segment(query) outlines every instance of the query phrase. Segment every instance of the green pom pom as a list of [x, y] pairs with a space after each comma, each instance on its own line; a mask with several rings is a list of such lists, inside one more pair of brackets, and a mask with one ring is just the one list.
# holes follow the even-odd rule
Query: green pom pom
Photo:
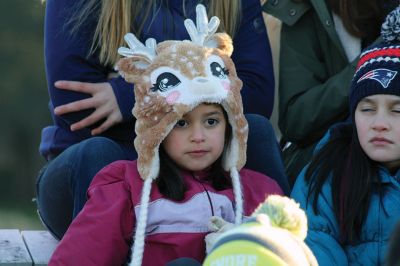
[[261, 204], [257, 208], [253, 213], [252, 216], [256, 216], [259, 214], [266, 214], [269, 218], [271, 226], [285, 229], [289, 231], [298, 237], [302, 240], [306, 239], [307, 231], [307, 219], [305, 213], [294, 200], [287, 197], [276, 195], [271, 195]]

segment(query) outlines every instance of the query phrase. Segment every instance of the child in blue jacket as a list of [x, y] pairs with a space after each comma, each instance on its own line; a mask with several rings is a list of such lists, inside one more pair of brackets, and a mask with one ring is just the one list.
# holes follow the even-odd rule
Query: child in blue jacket
[[320, 265], [380, 265], [384, 263], [389, 239], [396, 224], [400, 219], [400, 75], [400, 32], [395, 29], [400, 27], [400, 6], [388, 15], [383, 25], [381, 34], [384, 40], [382, 43], [371, 46], [362, 52], [352, 81], [349, 99], [351, 122], [334, 126], [320, 143], [309, 165], [301, 172], [292, 192], [292, 196], [306, 210], [309, 224], [309, 231], [306, 242], [314, 253]]

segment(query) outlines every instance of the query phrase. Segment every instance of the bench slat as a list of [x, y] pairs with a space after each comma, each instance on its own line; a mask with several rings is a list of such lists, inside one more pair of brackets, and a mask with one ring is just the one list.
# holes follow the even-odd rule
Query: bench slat
[[47, 231], [30, 231], [22, 231], [21, 233], [31, 255], [33, 262], [35, 266], [43, 266], [47, 265], [49, 260], [57, 245], [58, 241]]
[[32, 260], [26, 247], [23, 240], [19, 230], [15, 229], [0, 229], [0, 266], [32, 266]]

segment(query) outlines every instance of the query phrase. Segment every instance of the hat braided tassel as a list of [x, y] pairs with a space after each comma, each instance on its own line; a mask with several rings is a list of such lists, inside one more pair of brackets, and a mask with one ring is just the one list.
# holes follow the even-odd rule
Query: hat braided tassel
[[152, 182], [152, 178], [147, 178], [144, 182], [142, 193], [140, 206], [139, 217], [137, 223], [136, 229], [132, 251], [132, 259], [128, 266], [140, 266], [142, 262], [144, 248], [145, 230], [147, 221], [148, 209], [150, 194]]
[[235, 212], [235, 224], [237, 225], [241, 224], [242, 220], [243, 208], [243, 202], [241, 185], [240, 181], [240, 177], [236, 168], [233, 167], [230, 169], [230, 173], [232, 181], [234, 196], [236, 205]]

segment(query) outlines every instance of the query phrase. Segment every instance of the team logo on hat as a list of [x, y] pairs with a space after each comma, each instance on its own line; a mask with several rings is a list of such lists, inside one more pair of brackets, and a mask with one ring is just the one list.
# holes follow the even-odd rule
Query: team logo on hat
[[393, 80], [397, 73], [397, 71], [393, 71], [388, 69], [381, 68], [379, 69], [372, 70], [363, 75], [357, 82], [358, 83], [366, 79], [370, 79], [378, 81], [384, 88], [387, 88], [392, 80]]

